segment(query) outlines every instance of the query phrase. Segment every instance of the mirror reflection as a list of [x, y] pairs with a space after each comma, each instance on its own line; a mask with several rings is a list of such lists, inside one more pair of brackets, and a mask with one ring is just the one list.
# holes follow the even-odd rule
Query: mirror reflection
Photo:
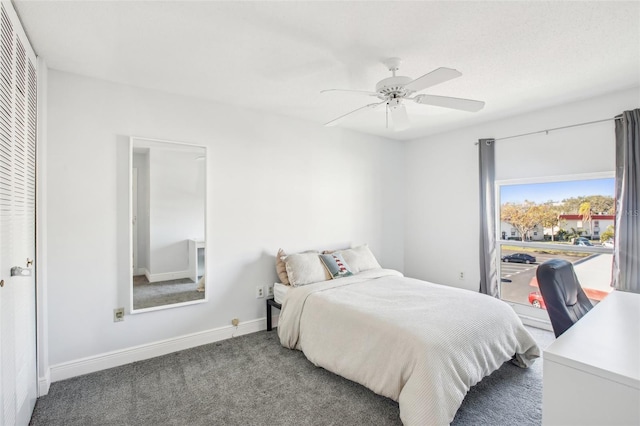
[[131, 289], [132, 311], [149, 310], [205, 301], [205, 263], [206, 147], [131, 137], [130, 144], [131, 168], [131, 248], [132, 272]]

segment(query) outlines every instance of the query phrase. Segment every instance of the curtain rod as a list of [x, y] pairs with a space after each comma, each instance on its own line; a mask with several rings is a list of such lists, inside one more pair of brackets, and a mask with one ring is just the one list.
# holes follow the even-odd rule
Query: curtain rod
[[[620, 119], [622, 119], [622, 116], [616, 117], [587, 122], [554, 128], [543, 130], [531, 132], [523, 134], [516, 135], [493, 139], [496, 141], [510, 139], [515, 138], [537, 134], [541, 133], [545, 133], [547, 134], [551, 131], [559, 130], [569, 128], [582, 126], [592, 124], [609, 121]], [[479, 143], [477, 142], [474, 144], [476, 145]]]

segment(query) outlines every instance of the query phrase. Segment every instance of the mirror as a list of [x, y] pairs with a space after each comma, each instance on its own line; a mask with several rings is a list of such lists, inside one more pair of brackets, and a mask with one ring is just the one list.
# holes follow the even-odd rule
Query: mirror
[[205, 265], [206, 147], [173, 142], [131, 137], [130, 142], [130, 186], [131, 312], [136, 313], [197, 303], [206, 302]]

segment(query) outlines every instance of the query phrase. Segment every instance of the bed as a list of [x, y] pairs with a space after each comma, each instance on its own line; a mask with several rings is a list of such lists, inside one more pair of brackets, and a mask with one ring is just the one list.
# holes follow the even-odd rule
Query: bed
[[291, 286], [280, 283], [275, 283], [274, 286], [274, 301], [278, 304], [282, 304], [286, 295], [286, 294], [291, 287]]
[[278, 335], [283, 346], [302, 351], [312, 363], [360, 384], [399, 403], [401, 420], [406, 425], [442, 425], [450, 423], [469, 389], [508, 360], [521, 367], [528, 367], [541, 354], [538, 346], [510, 306], [500, 300], [478, 293], [405, 277], [398, 271], [379, 268], [371, 268], [342, 277], [294, 286], [285, 291], [278, 326]]

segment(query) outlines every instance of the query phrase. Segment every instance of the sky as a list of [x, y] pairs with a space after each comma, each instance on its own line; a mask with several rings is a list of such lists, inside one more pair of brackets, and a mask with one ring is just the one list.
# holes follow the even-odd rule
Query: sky
[[615, 184], [615, 178], [606, 178], [604, 179], [596, 179], [573, 181], [528, 184], [508, 185], [501, 186], [500, 193], [500, 203], [503, 204], [507, 202], [517, 203], [521, 203], [526, 200], [541, 203], [551, 200], [558, 202], [562, 201], [563, 199], [580, 196], [595, 195], [614, 196]]

